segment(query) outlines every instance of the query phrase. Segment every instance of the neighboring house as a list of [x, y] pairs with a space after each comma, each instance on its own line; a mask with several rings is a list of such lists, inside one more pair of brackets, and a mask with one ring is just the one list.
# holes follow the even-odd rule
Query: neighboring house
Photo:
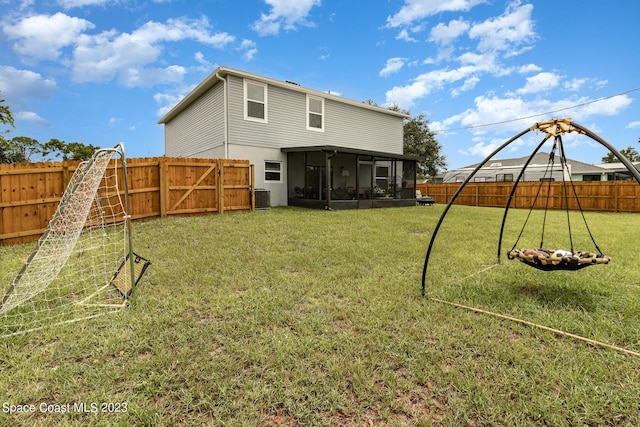
[[[630, 175], [622, 163], [617, 163], [594, 165], [570, 159], [567, 159], [568, 173], [573, 181], [599, 181], [632, 179]], [[482, 167], [473, 178], [475, 182], [487, 182], [514, 181], [518, 176], [529, 156], [519, 158], [498, 160], [492, 160]], [[522, 181], [538, 181], [544, 177], [547, 169], [549, 154], [541, 152], [535, 155], [529, 164], [523, 176]], [[442, 182], [463, 182], [479, 164], [476, 164], [446, 172]], [[551, 175], [547, 172], [547, 176], [551, 176], [554, 180], [562, 180], [562, 168], [557, 161]], [[569, 176], [565, 173], [564, 179], [568, 180]]]
[[[620, 162], [614, 163], [606, 163], [595, 165], [599, 168], [605, 170], [602, 180], [630, 180], [634, 179], [633, 177], [626, 168], [624, 164]], [[631, 164], [633, 164], [636, 169], [640, 170], [640, 162], [635, 162]]]
[[255, 165], [255, 187], [269, 190], [272, 206], [293, 205], [334, 209], [415, 205], [416, 157], [403, 155], [403, 123], [407, 115], [324, 92], [305, 88], [290, 81], [281, 81], [221, 66], [211, 74], [157, 122], [165, 125], [165, 155], [173, 157], [201, 157], [233, 159], [246, 159]]

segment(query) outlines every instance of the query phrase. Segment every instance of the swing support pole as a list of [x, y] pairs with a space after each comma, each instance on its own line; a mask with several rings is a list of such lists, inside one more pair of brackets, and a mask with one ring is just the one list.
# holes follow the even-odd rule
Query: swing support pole
[[481, 162], [477, 166], [459, 187], [451, 198], [442, 213], [434, 229], [426, 252], [422, 274], [422, 296], [427, 297], [426, 283], [428, 270], [428, 266], [435, 240], [442, 224], [451, 207], [467, 184], [471, 181], [478, 171], [495, 156], [504, 149], [515, 141], [529, 132], [536, 130], [544, 132], [546, 135], [528, 159], [523, 167], [509, 196], [501, 226], [497, 257], [497, 263], [500, 263], [500, 257], [504, 227], [509, 207], [514, 196], [517, 185], [524, 173], [524, 171], [538, 151], [551, 136], [555, 137], [564, 133], [576, 132], [585, 135], [604, 146], [619, 159], [636, 181], [640, 184], [640, 172], [634, 167], [632, 163], [610, 144], [598, 135], [581, 125], [574, 122], [569, 118], [560, 119], [556, 118], [552, 118], [551, 120], [539, 122], [521, 132], [501, 145]]

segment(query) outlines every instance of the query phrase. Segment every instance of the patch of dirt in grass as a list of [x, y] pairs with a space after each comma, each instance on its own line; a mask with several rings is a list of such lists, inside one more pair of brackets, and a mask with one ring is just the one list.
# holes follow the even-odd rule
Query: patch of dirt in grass
[[273, 415], [269, 415], [258, 425], [261, 427], [296, 427], [300, 425], [297, 422], [294, 417], [289, 416]]
[[523, 335], [521, 333], [517, 332], [512, 332], [509, 336], [508, 341], [511, 343], [515, 343], [522, 340], [523, 339]]
[[223, 345], [217, 345], [208, 352], [209, 355], [212, 356], [216, 356], [222, 354], [226, 352], [226, 350]]
[[351, 331], [354, 329], [354, 325], [352, 321], [349, 319], [340, 319], [332, 322], [332, 329], [337, 332], [344, 332]]
[[428, 420], [435, 425], [441, 424], [445, 417], [446, 402], [446, 398], [439, 399], [434, 393], [432, 384], [428, 383], [413, 390], [397, 390], [396, 395], [395, 404], [396, 408], [387, 421], [391, 424], [410, 425], [418, 420]]
[[410, 234], [419, 235], [431, 235], [432, 233], [431, 231], [423, 230], [414, 230], [410, 232]]

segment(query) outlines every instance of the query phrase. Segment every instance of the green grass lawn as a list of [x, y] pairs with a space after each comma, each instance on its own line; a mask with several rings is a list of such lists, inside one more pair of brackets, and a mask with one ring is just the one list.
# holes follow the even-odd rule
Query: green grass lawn
[[[334, 212], [284, 208], [256, 212], [156, 220], [134, 223], [135, 251], [153, 262], [141, 281], [130, 308], [103, 317], [0, 340], [0, 425], [237, 425], [241, 426], [498, 425], [640, 425], [640, 359], [485, 314], [479, 314], [420, 297], [420, 282], [425, 252], [443, 206], [424, 207]], [[496, 262], [502, 209], [454, 206], [440, 229], [429, 264], [428, 293], [435, 298], [505, 314], [635, 351], [640, 351], [640, 270], [635, 250], [640, 234], [637, 214], [585, 213], [596, 241], [613, 262], [575, 272], [542, 272], [504, 258], [498, 267], [481, 271]], [[0, 248], [0, 276], [7, 285], [34, 244]], [[562, 245], [567, 221], [551, 212], [544, 245]], [[502, 250], [510, 249], [528, 212], [511, 210]], [[592, 249], [590, 240], [581, 236], [579, 221], [573, 220], [575, 249]], [[540, 229], [524, 233], [519, 247], [539, 245]], [[9, 405], [34, 405], [35, 413], [8, 415]], [[85, 402], [88, 413], [78, 411]]]

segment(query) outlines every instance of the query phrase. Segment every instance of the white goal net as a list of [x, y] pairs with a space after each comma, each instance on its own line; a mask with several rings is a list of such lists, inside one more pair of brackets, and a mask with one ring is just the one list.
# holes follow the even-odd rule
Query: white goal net
[[44, 327], [93, 317], [125, 306], [137, 281], [149, 263], [132, 252], [130, 218], [128, 211], [127, 176], [123, 145], [114, 148], [98, 150], [91, 159], [78, 165], [45, 232], [19, 272], [5, 290], [0, 307], [0, 336], [20, 334]]

